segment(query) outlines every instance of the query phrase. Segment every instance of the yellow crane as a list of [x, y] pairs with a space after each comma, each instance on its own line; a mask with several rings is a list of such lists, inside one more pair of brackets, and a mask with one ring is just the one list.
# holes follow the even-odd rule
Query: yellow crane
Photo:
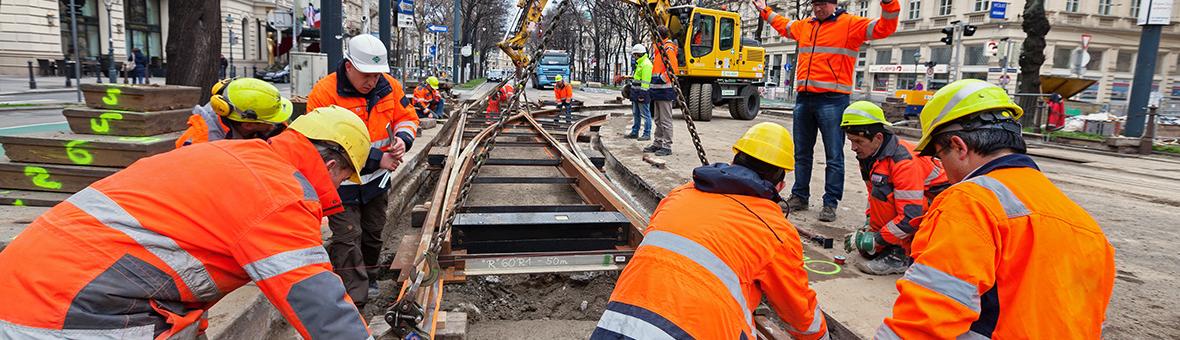
[[[685, 112], [696, 120], [709, 121], [712, 117], [712, 111], [715, 105], [728, 105], [731, 116], [736, 119], [749, 120], [757, 116], [760, 106], [759, 87], [763, 86], [763, 78], [765, 71], [765, 49], [752, 39], [742, 39], [741, 15], [733, 12], [687, 5], [673, 7], [669, 0], [618, 0], [637, 6], [641, 11], [650, 10], [657, 23], [667, 27], [680, 52], [675, 61], [678, 65], [678, 85], [685, 98]], [[519, 0], [517, 5], [521, 10], [514, 33], [498, 45], [520, 70], [531, 62], [530, 58], [523, 50], [535, 28], [539, 26], [544, 8], [549, 0]]]

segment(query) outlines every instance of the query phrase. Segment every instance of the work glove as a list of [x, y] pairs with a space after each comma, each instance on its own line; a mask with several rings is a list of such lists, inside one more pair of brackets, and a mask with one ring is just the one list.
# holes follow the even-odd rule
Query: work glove
[[851, 252], [858, 251], [872, 255], [876, 253], [880, 249], [884, 247], [884, 244], [877, 244], [878, 232], [863, 230], [858, 230], [856, 231], [845, 235], [844, 242], [845, 251], [851, 253]]

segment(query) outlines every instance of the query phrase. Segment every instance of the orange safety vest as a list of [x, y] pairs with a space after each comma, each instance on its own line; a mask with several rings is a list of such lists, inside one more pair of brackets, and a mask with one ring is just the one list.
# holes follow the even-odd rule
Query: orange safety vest
[[92, 184], [40, 216], [0, 254], [0, 291], [7, 292], [0, 308], [0, 337], [22, 339], [92, 338], [137, 339], [196, 338], [206, 325], [207, 310], [225, 295], [252, 281], [303, 338], [365, 338], [370, 335], [360, 313], [351, 301], [339, 277], [334, 274], [321, 240], [321, 205], [317, 193], [334, 189], [326, 168], [312, 144], [296, 131], [287, 131], [267, 141], [255, 139], [202, 143], [140, 160], [120, 172]]
[[514, 95], [513, 91], [513, 87], [509, 84], [505, 84], [498, 89], [496, 94], [490, 97], [488, 103], [488, 107], [487, 111], [492, 113], [496, 113], [500, 112], [501, 108], [501, 104], [506, 102]]
[[[679, 49], [673, 41], [669, 39], [665, 39], [660, 44], [653, 44], [653, 57], [652, 61], [653, 65], [652, 71], [653, 75], [651, 89], [671, 88], [674, 84], [671, 83], [672, 75], [679, 71], [678, 58]], [[672, 69], [666, 69], [664, 61], [662, 61], [667, 58]]]
[[900, 6], [898, 0], [882, 3], [882, 16], [877, 19], [870, 19], [846, 13], [843, 9], [837, 11], [828, 19], [820, 20], [814, 17], [798, 20], [791, 20], [775, 13], [767, 6], [761, 13], [761, 17], [766, 20], [783, 36], [798, 41], [798, 55], [796, 71], [796, 91], [801, 92], [810, 92], [814, 93], [829, 92], [849, 94], [853, 89], [855, 66], [860, 46], [867, 40], [886, 38], [896, 31]]
[[993, 160], [937, 196], [913, 238], [912, 255], [915, 261], [897, 284], [899, 294], [891, 315], [877, 331], [876, 339], [962, 338], [1033, 339], [1099, 339], [1112, 292], [1115, 274], [1114, 251], [1100, 227], [1088, 213], [1065, 195], [1038, 169], [1032, 159], [1022, 154], [1012, 154]]
[[187, 121], [188, 127], [176, 141], [174, 145], [178, 148], [188, 145], [224, 139], [230, 134], [230, 128], [220, 120], [220, 118], [207, 103], [205, 106], [197, 106], [193, 108], [193, 113]]
[[432, 104], [438, 102], [441, 98], [437, 91], [428, 85], [424, 84], [420, 84], [415, 89], [413, 94], [414, 100], [414, 105], [419, 108], [425, 110], [429, 110], [431, 105]]
[[554, 87], [555, 98], [558, 103], [571, 103], [573, 98], [572, 91], [572, 87], [568, 84], [562, 84]]
[[[415, 138], [419, 125], [419, 119], [409, 100], [405, 96], [401, 83], [386, 73], [382, 75], [392, 88], [392, 92], [381, 98], [372, 109], [368, 109], [366, 98], [359, 96], [343, 96], [338, 93], [338, 71], [326, 76], [316, 83], [309, 95], [306, 110], [310, 112], [317, 108], [332, 105], [336, 105], [353, 111], [365, 122], [371, 138], [371, 146], [380, 150], [386, 150], [391, 146], [389, 130], [393, 130], [394, 134], [404, 132]], [[385, 169], [379, 169], [373, 172], [361, 175], [361, 185], [374, 183], [389, 172]], [[352, 186], [359, 185], [346, 180], [341, 186]], [[407, 142], [407, 148], [411, 146]]]
[[910, 142], [901, 140], [894, 135], [888, 135], [875, 157], [865, 180], [868, 191], [868, 207], [866, 213], [871, 231], [876, 231], [887, 243], [901, 246], [907, 250], [910, 250], [910, 237], [916, 230], [916, 219], [923, 215], [930, 201], [950, 184], [940, 162], [930, 157], [917, 156]]
[[[796, 339], [817, 339], [827, 336], [826, 322], [808, 282], [808, 275], [803, 266], [802, 244], [793, 225], [785, 219], [779, 206], [772, 200], [754, 196], [704, 192], [691, 182], [671, 191], [652, 215], [642, 243], [620, 276], [592, 339], [622, 338], [647, 339], [669, 338], [674, 339], [754, 339], [752, 311], [766, 296]], [[732, 174], [737, 166], [724, 165]]]

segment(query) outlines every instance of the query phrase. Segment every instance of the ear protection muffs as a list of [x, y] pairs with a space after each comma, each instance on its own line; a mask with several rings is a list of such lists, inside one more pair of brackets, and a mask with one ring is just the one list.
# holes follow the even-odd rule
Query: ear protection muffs
[[214, 84], [211, 90], [212, 94], [210, 98], [210, 105], [216, 114], [223, 117], [227, 116], [234, 110], [233, 106], [226, 97], [225, 94], [226, 89], [231, 82], [237, 78], [227, 78], [229, 79], [224, 79]]

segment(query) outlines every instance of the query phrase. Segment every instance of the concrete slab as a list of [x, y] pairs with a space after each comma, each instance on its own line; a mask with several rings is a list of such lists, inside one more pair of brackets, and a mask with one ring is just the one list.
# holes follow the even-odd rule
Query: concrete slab
[[281, 315], [253, 283], [244, 286], [228, 294], [215, 304], [209, 311], [209, 328], [205, 331], [209, 339], [230, 340], [253, 340], [270, 338], [273, 326], [277, 322], [281, 322]]

